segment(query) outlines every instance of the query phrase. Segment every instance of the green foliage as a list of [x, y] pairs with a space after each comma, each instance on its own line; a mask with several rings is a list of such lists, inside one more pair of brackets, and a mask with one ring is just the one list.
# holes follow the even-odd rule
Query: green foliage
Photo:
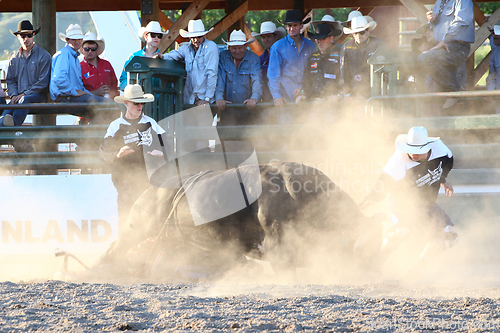
[[489, 2], [487, 3], [479, 3], [477, 4], [478, 6], [485, 15], [491, 14], [497, 9], [500, 7], [500, 2]]
[[[475, 52], [474, 56], [475, 60], [475, 67], [484, 59], [489, 52], [490, 52], [491, 48], [489, 44], [487, 45], [484, 44], [478, 48]], [[486, 72], [483, 76], [478, 82], [477, 85], [482, 86], [486, 85], [486, 78], [488, 74], [488, 72]]]

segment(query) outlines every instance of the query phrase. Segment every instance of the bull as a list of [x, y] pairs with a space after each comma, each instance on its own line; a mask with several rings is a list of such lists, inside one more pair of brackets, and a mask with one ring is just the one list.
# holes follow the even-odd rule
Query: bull
[[[299, 163], [277, 163], [258, 165], [262, 192], [258, 199], [234, 213], [207, 223], [195, 225], [193, 216], [200, 212], [195, 212], [183, 190], [151, 186], [133, 205], [125, 229], [96, 265], [115, 263], [140, 271], [151, 273], [151, 267], [163, 267], [162, 274], [168, 271], [172, 272], [181, 266], [202, 267], [206, 270], [223, 272], [246, 257], [270, 261], [275, 272], [283, 273], [292, 271], [297, 267], [306, 266], [314, 262], [313, 258], [330, 258], [335, 255], [346, 258], [345, 262], [351, 262], [354, 257], [365, 260], [379, 248], [382, 233], [380, 216], [366, 217], [351, 197], [319, 170]], [[200, 188], [194, 196], [200, 201], [211, 199], [212, 209], [218, 209], [217, 204], [221, 204], [221, 190], [231, 178], [226, 170], [200, 174], [197, 180]], [[257, 166], [243, 166], [237, 169], [243, 179]], [[199, 188], [195, 181], [190, 190]], [[366, 239], [377, 240], [367, 245]]]

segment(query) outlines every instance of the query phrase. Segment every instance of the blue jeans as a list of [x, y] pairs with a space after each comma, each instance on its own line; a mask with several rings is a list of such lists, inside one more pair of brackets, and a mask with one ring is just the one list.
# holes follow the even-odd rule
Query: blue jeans
[[[7, 109], [3, 111], [2, 116], [4, 116], [8, 114], [12, 115], [15, 126], [21, 126], [23, 123], [30, 109], [19, 109], [11, 110]], [[47, 94], [32, 94], [24, 96], [24, 99], [22, 103], [20, 101], [18, 104], [41, 103], [47, 102]], [[3, 123], [3, 117], [0, 121], [0, 126], [4, 126]]]
[[423, 66], [426, 73], [436, 82], [442, 87], [443, 92], [460, 91], [460, 86], [457, 77], [457, 70], [467, 58], [470, 50], [470, 43], [451, 42], [447, 44], [449, 52], [442, 48], [435, 50], [431, 50], [421, 53], [418, 57], [418, 62]]

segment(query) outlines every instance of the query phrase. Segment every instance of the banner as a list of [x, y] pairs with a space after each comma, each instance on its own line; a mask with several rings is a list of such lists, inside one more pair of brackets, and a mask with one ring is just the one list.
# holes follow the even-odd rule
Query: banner
[[117, 194], [111, 180], [111, 175], [64, 175], [0, 177], [0, 188], [2, 192], [0, 203], [0, 255], [13, 254], [52, 254], [58, 248], [71, 253], [103, 253], [112, 241], [116, 240], [118, 231]]

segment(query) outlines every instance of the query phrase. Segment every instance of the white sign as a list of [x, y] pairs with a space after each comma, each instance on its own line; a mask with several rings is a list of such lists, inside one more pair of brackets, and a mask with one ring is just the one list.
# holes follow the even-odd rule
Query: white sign
[[109, 175], [69, 175], [0, 177], [0, 186], [2, 193], [0, 204], [0, 255], [11, 254], [53, 254], [55, 249], [59, 248], [72, 253], [103, 253], [112, 241], [116, 240], [118, 231], [117, 194]]

